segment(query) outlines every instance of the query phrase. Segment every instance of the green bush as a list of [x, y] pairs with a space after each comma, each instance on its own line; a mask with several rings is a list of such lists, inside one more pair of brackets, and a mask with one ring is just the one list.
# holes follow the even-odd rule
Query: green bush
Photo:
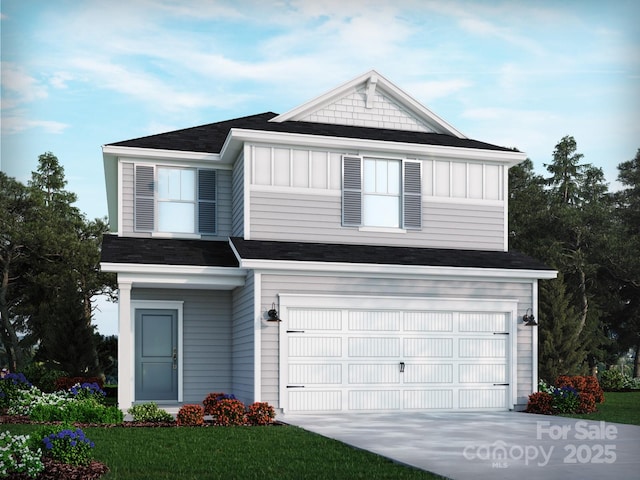
[[62, 407], [56, 405], [40, 404], [34, 407], [30, 415], [31, 420], [35, 421], [46, 422], [61, 421], [68, 422], [91, 423], [114, 424], [123, 422], [123, 414], [116, 406], [105, 406], [93, 399], [83, 399], [69, 402]]
[[128, 409], [128, 413], [132, 416], [134, 421], [145, 422], [171, 422], [174, 420], [173, 416], [164, 410], [159, 408], [156, 403], [152, 402], [135, 405]]
[[33, 386], [27, 379], [23, 373], [9, 373], [0, 379], [0, 408], [8, 408], [21, 396], [23, 392], [31, 390]]
[[600, 384], [603, 390], [607, 391], [611, 391], [622, 390], [625, 384], [625, 376], [618, 370], [611, 369], [603, 372], [600, 376]]
[[554, 413], [561, 413], [565, 414], [570, 413], [576, 413], [580, 406], [580, 399], [578, 391], [574, 388], [569, 386], [563, 386], [555, 389], [552, 395], [553, 399], [552, 402]]
[[56, 382], [58, 379], [67, 375], [64, 371], [47, 368], [43, 363], [32, 363], [24, 369], [24, 374], [31, 382], [34, 385], [44, 392], [52, 392], [56, 391]]

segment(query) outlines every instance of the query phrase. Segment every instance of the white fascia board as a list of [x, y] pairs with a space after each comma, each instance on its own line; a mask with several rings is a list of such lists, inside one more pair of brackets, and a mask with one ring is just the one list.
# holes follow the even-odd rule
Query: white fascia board
[[375, 275], [400, 277], [411, 276], [444, 277], [502, 279], [514, 280], [519, 279], [551, 279], [556, 278], [558, 272], [547, 270], [505, 269], [491, 268], [418, 266], [408, 265], [366, 264], [288, 261], [260, 260], [245, 259], [241, 261], [241, 268], [258, 270], [263, 272], [272, 271], [286, 271], [298, 273], [308, 272], [359, 276], [366, 275]]
[[146, 264], [109, 263], [102, 262], [101, 269], [105, 272], [113, 272], [118, 274], [118, 282], [130, 282], [134, 287], [147, 286], [170, 286], [176, 288], [211, 288], [230, 289], [244, 285], [247, 271], [240, 268], [193, 266], [185, 266]]
[[109, 155], [117, 157], [133, 157], [142, 159], [159, 160], [176, 160], [197, 161], [210, 163], [213, 162], [222, 162], [222, 158], [220, 154], [215, 153], [172, 150], [117, 146], [109, 145], [102, 146], [103, 151], [103, 155]]
[[504, 151], [433, 145], [353, 138], [256, 130], [240, 129], [232, 128], [221, 151], [221, 157], [231, 156], [235, 158], [234, 153], [243, 142], [249, 142], [295, 146], [313, 147], [337, 150], [342, 150], [348, 152], [362, 151], [399, 153], [405, 155], [413, 155], [433, 157], [447, 159], [468, 160], [482, 162], [490, 162], [512, 166], [519, 164], [527, 158], [524, 152]]

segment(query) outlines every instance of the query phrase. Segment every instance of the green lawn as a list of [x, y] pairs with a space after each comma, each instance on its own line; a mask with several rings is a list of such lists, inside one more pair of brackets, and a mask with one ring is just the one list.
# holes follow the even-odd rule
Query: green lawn
[[[436, 479], [443, 478], [430, 473], [397, 464], [371, 453], [349, 447], [337, 441], [328, 439], [292, 426], [268, 426], [264, 427], [204, 427], [142, 428], [85, 428], [85, 434], [96, 443], [94, 455], [96, 459], [108, 465], [111, 472], [102, 479], [152, 480], [173, 479], [189, 480], [216, 479], [262, 479], [267, 477], [281, 479]], [[31, 425], [6, 425], [2, 427], [15, 433], [29, 433], [38, 427]]]
[[630, 392], [605, 392], [605, 402], [597, 405], [598, 411], [592, 414], [572, 415], [563, 415], [574, 418], [581, 418], [598, 421], [603, 420], [609, 422], [640, 425], [640, 391], [634, 391]]

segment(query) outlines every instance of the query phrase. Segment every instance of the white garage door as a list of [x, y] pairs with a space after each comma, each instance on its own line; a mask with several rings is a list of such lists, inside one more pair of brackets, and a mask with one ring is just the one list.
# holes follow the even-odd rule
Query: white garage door
[[[283, 407], [287, 412], [438, 410], [505, 410], [511, 407], [510, 394], [514, 378], [509, 363], [512, 348], [510, 336], [512, 311], [485, 310], [496, 303], [476, 302], [464, 304], [455, 302], [459, 308], [455, 310], [430, 309], [425, 307], [442, 307], [444, 302], [418, 300], [403, 302], [404, 308], [384, 308], [385, 301], [368, 299], [376, 308], [356, 306], [361, 300], [349, 302], [348, 308], [336, 308], [298, 305], [286, 307], [285, 324], [281, 326], [281, 360]], [[484, 311], [478, 311], [478, 303], [482, 304]]]

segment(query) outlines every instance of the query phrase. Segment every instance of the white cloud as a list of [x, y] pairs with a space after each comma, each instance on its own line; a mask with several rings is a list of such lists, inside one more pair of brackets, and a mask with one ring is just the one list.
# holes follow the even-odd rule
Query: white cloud
[[2, 106], [3, 110], [14, 108], [23, 104], [46, 98], [48, 94], [46, 87], [41, 84], [37, 79], [32, 76], [21, 66], [11, 62], [1, 62], [0, 66], [1, 72], [0, 77], [3, 91]]
[[61, 134], [70, 126], [62, 122], [43, 120], [35, 120], [29, 119], [22, 115], [18, 114], [13, 114], [2, 117], [2, 134], [14, 134], [33, 129], [40, 129], [46, 133], [55, 134]]

